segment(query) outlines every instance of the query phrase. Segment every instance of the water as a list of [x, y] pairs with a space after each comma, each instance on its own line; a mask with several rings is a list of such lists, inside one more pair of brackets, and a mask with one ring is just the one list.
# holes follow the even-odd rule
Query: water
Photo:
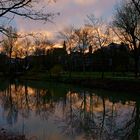
[[72, 86], [61, 84], [56, 83], [34, 82], [26, 82], [10, 84], [11, 83], [7, 82], [1, 82], [0, 91], [0, 127], [6, 128], [8, 131], [25, 135], [28, 139], [33, 140], [122, 140], [138, 140], [140, 136], [140, 96], [133, 93], [129, 93], [109, 92], [101, 90], [92, 90], [79, 88]]

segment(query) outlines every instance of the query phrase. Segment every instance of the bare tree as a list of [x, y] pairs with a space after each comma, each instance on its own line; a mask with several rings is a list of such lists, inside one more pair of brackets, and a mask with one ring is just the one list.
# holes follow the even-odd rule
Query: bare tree
[[85, 53], [87, 49], [88, 49], [91, 44], [90, 45], [91, 42], [90, 41], [92, 33], [92, 30], [91, 29], [87, 27], [82, 27], [84, 28], [76, 29], [75, 30], [75, 41], [77, 44], [75, 48], [75, 49], [81, 53], [82, 57], [83, 73], [85, 70], [86, 66]]
[[[0, 20], [4, 20], [3, 19], [9, 23], [15, 16], [18, 16], [31, 19], [34, 20], [40, 20], [45, 22], [48, 21], [52, 21], [52, 19], [59, 13], [55, 14], [50, 12], [45, 12], [47, 11], [47, 7], [43, 7], [43, 6], [39, 8], [37, 7], [41, 5], [38, 4], [44, 1], [36, 0], [1, 0], [0, 3]], [[0, 32], [6, 35], [9, 34], [6, 32], [8, 32], [6, 28], [5, 29], [4, 25], [0, 24]], [[56, 1], [54, 0], [50, 0], [47, 2]]]
[[74, 39], [75, 35], [74, 37], [75, 32], [75, 28], [73, 26], [69, 26], [69, 27], [63, 29], [63, 31], [59, 32], [58, 38], [64, 40], [65, 40], [66, 50], [69, 52], [67, 53], [72, 53], [75, 45], [75, 37]]
[[71, 78], [72, 74], [71, 76], [72, 70], [72, 53], [74, 50], [76, 44], [75, 39], [75, 28], [73, 26], [69, 26], [69, 27], [63, 29], [63, 31], [59, 32], [58, 38], [64, 40], [64, 44], [63, 45], [66, 49], [69, 54], [68, 68], [69, 70], [69, 78]]
[[77, 40], [77, 46], [76, 47], [78, 50], [79, 51], [84, 54], [88, 47], [89, 47], [90, 43], [90, 37], [92, 36], [90, 36], [92, 32], [90, 28], [86, 27], [82, 27], [84, 28], [76, 29], [75, 30], [75, 40]]
[[7, 33], [8, 36], [7, 37], [3, 42], [3, 50], [5, 53], [9, 58], [9, 62], [8, 65], [9, 63], [8, 67], [8, 71], [11, 71], [11, 67], [12, 59], [11, 60], [13, 51], [16, 41], [17, 41], [17, 36], [16, 29], [15, 29], [11, 27], [10, 27], [6, 29], [8, 34]]
[[125, 41], [129, 42], [130, 46], [134, 53], [135, 67], [135, 77], [139, 76], [138, 75], [138, 70], [139, 54], [138, 49], [140, 46], [140, 17], [139, 12], [136, 10], [135, 6], [130, 3], [126, 1], [124, 1], [117, 7], [115, 17], [114, 15], [113, 26], [116, 27], [118, 30], [118, 35], [121, 35]]
[[9, 35], [5, 38], [2, 47], [3, 45], [3, 50], [8, 57], [9, 55], [10, 60], [11, 59], [14, 46], [17, 39], [17, 33], [16, 29], [15, 29], [11, 27], [10, 27], [6, 29], [8, 34], [6, 35]]
[[30, 48], [32, 44], [31, 45], [31, 40], [30, 39], [26, 37], [26, 38], [22, 40], [23, 50], [24, 48], [23, 53], [25, 54], [22, 54], [26, 57], [28, 57], [30, 54]]
[[131, 0], [134, 5], [136, 8], [136, 9], [139, 13], [140, 15], [140, 0]]
[[102, 64], [102, 80], [104, 77], [104, 54], [103, 50], [104, 52], [103, 48], [110, 43], [111, 39], [110, 41], [110, 32], [109, 28], [102, 19], [103, 18], [96, 18], [93, 14], [86, 17], [88, 18], [87, 22], [87, 25], [91, 27], [92, 29], [92, 45], [94, 46], [94, 50], [99, 49], [101, 50]]
[[33, 44], [35, 45], [35, 52], [33, 52], [37, 55], [45, 55], [47, 51], [47, 49], [48, 49], [52, 48], [54, 44], [53, 43], [53, 42], [48, 39], [48, 37], [41, 34], [40, 35], [35, 37], [34, 40]]

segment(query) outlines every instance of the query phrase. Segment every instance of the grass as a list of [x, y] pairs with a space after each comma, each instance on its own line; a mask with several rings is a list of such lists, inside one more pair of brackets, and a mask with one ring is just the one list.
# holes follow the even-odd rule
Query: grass
[[[134, 77], [134, 73], [130, 72], [124, 72], [126, 73], [118, 72], [113, 73], [111, 72], [104, 72], [104, 79], [109, 79], [124, 80], [138, 80]], [[36, 80], [45, 80], [50, 79], [50, 73], [44, 70], [40, 71], [29, 71], [24, 74], [21, 78], [25, 79]], [[101, 79], [101, 77], [102, 73], [100, 72], [71, 72], [71, 78], [76, 79]], [[64, 79], [69, 79], [69, 72], [64, 72], [60, 74], [56, 74], [60, 77]], [[0, 73], [0, 77], [4, 76], [2, 75], [4, 74]]]
[[[87, 78], [92, 79], [101, 79], [101, 72], [72, 72], [71, 75], [72, 78], [89, 79]], [[125, 80], [132, 79], [130, 80], [134, 79], [135, 80], [134, 74], [129, 72], [130, 73], [125, 73], [125, 74], [124, 76], [121, 72], [117, 72], [113, 74], [112, 72], [105, 72], [104, 75], [104, 79], [118, 79], [123, 80], [124, 79]], [[64, 73], [66, 74], [62, 74], [62, 77], [68, 78], [69, 77], [69, 73]]]
[[[121, 80], [128, 81], [130, 80], [135, 81], [139, 81], [140, 79], [137, 79], [135, 78], [133, 73], [129, 72], [124, 74], [120, 72], [117, 72], [113, 74], [112, 72], [105, 72], [104, 75], [104, 79], [117, 80]], [[36, 80], [49, 80], [51, 79], [50, 74], [49, 72], [45, 71], [36, 72], [34, 71], [30, 71], [26, 73], [24, 73], [26, 74], [22, 76], [21, 79]], [[80, 79], [78, 80], [82, 79], [80, 80], [85, 79], [101, 79], [101, 72], [72, 72], [71, 75], [72, 80], [73, 79]], [[70, 78], [69, 76], [69, 72], [63, 72], [65, 73], [57, 74], [60, 76], [57, 76], [61, 79], [68, 79]]]
[[71, 75], [71, 79], [69, 76], [69, 72], [64, 72], [60, 74], [55, 74], [55, 75], [51, 77], [49, 72], [45, 71], [30, 71], [26, 73], [20, 77], [19, 77], [21, 81], [27, 80], [36, 81], [50, 81], [54, 82], [65, 83], [69, 84], [76, 85], [89, 88], [97, 88], [110, 90], [127, 91], [140, 92], [140, 78], [138, 78], [136, 79], [133, 74], [134, 73], [125, 73], [125, 75], [120, 72], [117, 72], [113, 74], [110, 72], [105, 72], [104, 75], [104, 79], [101, 78], [101, 72], [72, 72]]

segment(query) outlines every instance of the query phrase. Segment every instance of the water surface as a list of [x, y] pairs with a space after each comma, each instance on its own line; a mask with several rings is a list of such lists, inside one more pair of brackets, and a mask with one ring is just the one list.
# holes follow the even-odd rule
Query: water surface
[[27, 138], [34, 140], [122, 140], [120, 139], [129, 140], [138, 140], [140, 135], [140, 98], [138, 94], [132, 93], [127, 93], [111, 92], [100, 90], [92, 90], [81, 88], [76, 87], [63, 84], [42, 82], [26, 82], [18, 83], [18, 82], [10, 84], [10, 83], [6, 81], [1, 83], [0, 90], [0, 127], [4, 127], [9, 131], [25, 135]]

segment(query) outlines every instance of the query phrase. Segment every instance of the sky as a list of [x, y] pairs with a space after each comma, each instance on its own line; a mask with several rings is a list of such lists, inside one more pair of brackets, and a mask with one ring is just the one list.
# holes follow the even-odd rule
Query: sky
[[47, 2], [41, 3], [42, 4], [37, 6], [47, 6], [49, 12], [58, 12], [61, 14], [53, 19], [53, 23], [48, 22], [44, 24], [43, 22], [38, 22], [30, 20], [27, 20], [22, 18], [16, 17], [13, 22], [15, 26], [17, 26], [18, 31], [23, 32], [40, 32], [45, 33], [50, 37], [48, 38], [53, 38], [54, 36], [55, 35], [64, 28], [73, 25], [71, 26], [79, 27], [83, 25], [84, 25], [87, 15], [93, 14], [97, 17], [102, 17], [106, 19], [108, 21], [110, 21], [112, 17], [114, 9], [114, 6], [120, 1], [118, 0], [56, 0], [56, 3], [50, 3], [49, 6]]

